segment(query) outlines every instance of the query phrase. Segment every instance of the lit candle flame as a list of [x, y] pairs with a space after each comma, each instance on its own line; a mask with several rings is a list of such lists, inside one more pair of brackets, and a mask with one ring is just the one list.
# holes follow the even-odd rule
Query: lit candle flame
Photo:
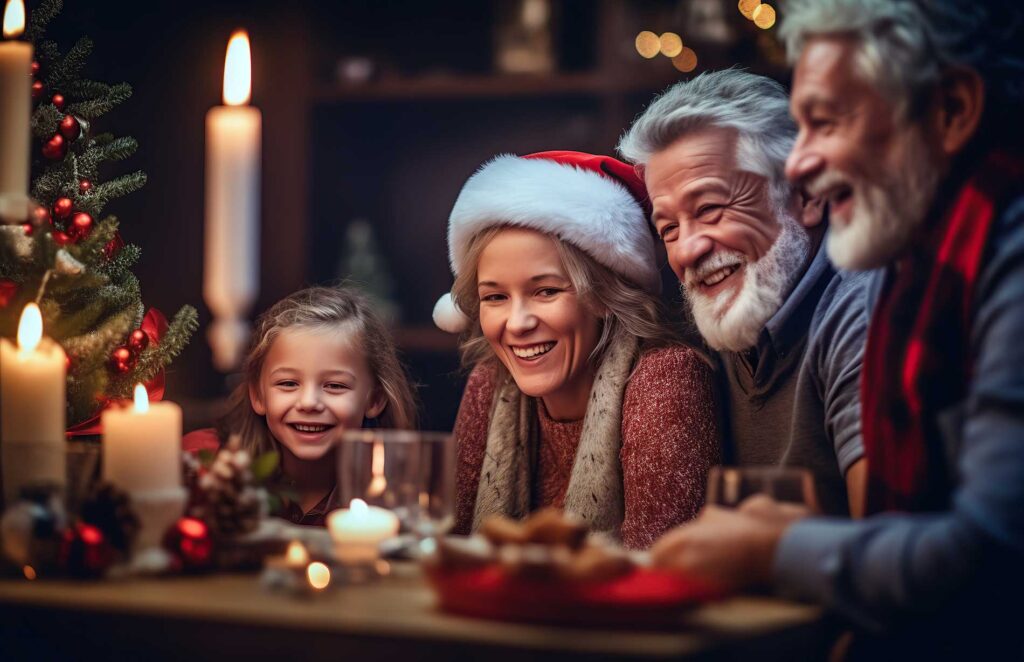
[[308, 565], [307, 570], [307, 577], [310, 584], [314, 589], [321, 590], [325, 588], [329, 585], [331, 577], [329, 568], [323, 562], [313, 562]]
[[251, 55], [250, 44], [247, 32], [243, 30], [235, 30], [229, 41], [225, 61], [223, 88], [223, 100], [226, 105], [232, 106], [247, 105], [251, 97]]
[[290, 543], [287, 549], [286, 558], [288, 565], [293, 566], [306, 566], [309, 562], [309, 555], [304, 545], [299, 541], [295, 540]]
[[377, 497], [382, 495], [387, 487], [387, 483], [384, 473], [384, 467], [385, 457], [383, 443], [373, 443], [371, 459], [371, 470], [372, 478], [367, 490], [367, 494], [372, 497]]
[[149, 411], [149, 401], [148, 394], [145, 387], [141, 384], [136, 384], [134, 391], [134, 408], [136, 413], [145, 413]]
[[361, 499], [356, 498], [351, 500], [350, 505], [350, 511], [354, 514], [362, 515], [368, 513], [368, 507], [365, 501]]
[[41, 312], [37, 304], [33, 303], [28, 303], [25, 308], [20, 319], [17, 335], [18, 343], [20, 351], [26, 354], [34, 351], [40, 342], [42, 335], [42, 323]]
[[23, 0], [8, 0], [4, 13], [3, 22], [3, 34], [5, 38], [15, 38], [23, 33], [25, 25], [25, 8]]

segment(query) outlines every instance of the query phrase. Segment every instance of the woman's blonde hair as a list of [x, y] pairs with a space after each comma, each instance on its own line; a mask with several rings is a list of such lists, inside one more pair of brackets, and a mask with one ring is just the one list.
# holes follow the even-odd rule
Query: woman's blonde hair
[[415, 397], [406, 372], [398, 358], [390, 333], [365, 296], [354, 287], [343, 284], [331, 287], [312, 287], [295, 292], [274, 305], [257, 320], [251, 346], [242, 367], [243, 380], [230, 395], [228, 412], [218, 423], [218, 434], [223, 441], [231, 434], [239, 434], [243, 447], [255, 454], [275, 449], [275, 444], [263, 416], [258, 415], [251, 406], [250, 388], [258, 388], [264, 362], [274, 341], [285, 329], [341, 329], [350, 333], [351, 342], [363, 351], [370, 371], [386, 399], [386, 406], [378, 418], [381, 427], [408, 429], [415, 428], [417, 415]]
[[[660, 299], [601, 264], [581, 249], [559, 237], [536, 231], [552, 239], [558, 252], [561, 263], [584, 306], [601, 320], [601, 336], [589, 360], [598, 363], [619, 328], [638, 338], [644, 349], [678, 343], [679, 339], [666, 321]], [[467, 369], [482, 363], [501, 364], [482, 333], [479, 319], [478, 268], [481, 253], [496, 235], [505, 230], [518, 227], [511, 225], [496, 225], [488, 228], [474, 237], [468, 247], [464, 264], [470, 265], [456, 277], [452, 292], [455, 304], [472, 320], [461, 344], [462, 364]]]

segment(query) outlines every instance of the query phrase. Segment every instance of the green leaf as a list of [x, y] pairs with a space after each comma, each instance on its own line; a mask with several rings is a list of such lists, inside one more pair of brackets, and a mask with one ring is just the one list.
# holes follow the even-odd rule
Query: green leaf
[[264, 481], [274, 474], [279, 464], [280, 456], [277, 451], [270, 451], [257, 456], [252, 465], [252, 473], [255, 481], [259, 483]]

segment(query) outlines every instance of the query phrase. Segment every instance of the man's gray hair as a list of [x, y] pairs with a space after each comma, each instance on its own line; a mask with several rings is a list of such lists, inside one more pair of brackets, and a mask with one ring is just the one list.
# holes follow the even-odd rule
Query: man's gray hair
[[789, 0], [785, 4], [779, 36], [785, 43], [790, 63], [797, 62], [808, 39], [830, 35], [848, 35], [860, 42], [859, 65], [866, 80], [895, 102], [897, 117], [913, 118], [926, 106], [930, 90], [940, 79], [945, 68], [956, 66], [973, 68], [985, 81], [991, 109], [1007, 103], [1019, 108], [1024, 93], [1024, 58], [1022, 26], [1024, 15], [1018, 0]]
[[776, 202], [784, 199], [791, 190], [784, 176], [785, 162], [795, 140], [797, 129], [788, 109], [788, 95], [779, 83], [769, 78], [733, 68], [714, 72], [706, 72], [689, 81], [677, 82], [656, 99], [633, 123], [620, 140], [617, 149], [625, 160], [641, 166], [646, 165], [652, 156], [668, 147], [683, 135], [709, 127], [733, 128], [737, 133], [737, 166], [769, 178]]

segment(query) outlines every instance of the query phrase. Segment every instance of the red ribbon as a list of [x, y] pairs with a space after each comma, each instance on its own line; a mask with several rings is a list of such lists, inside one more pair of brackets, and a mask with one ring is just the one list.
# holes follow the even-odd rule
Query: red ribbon
[[[99, 411], [93, 416], [67, 429], [66, 434], [67, 438], [98, 435], [102, 433], [101, 420], [101, 414], [103, 410], [116, 406], [122, 406], [124, 402], [116, 400], [108, 400], [101, 407]], [[168, 328], [168, 322], [165, 316], [157, 309], [151, 308], [146, 313], [139, 328], [147, 335], [151, 346], [157, 346]], [[151, 380], [144, 384], [150, 401], [153, 402], [161, 400], [165, 391], [165, 371], [161, 368]]]

